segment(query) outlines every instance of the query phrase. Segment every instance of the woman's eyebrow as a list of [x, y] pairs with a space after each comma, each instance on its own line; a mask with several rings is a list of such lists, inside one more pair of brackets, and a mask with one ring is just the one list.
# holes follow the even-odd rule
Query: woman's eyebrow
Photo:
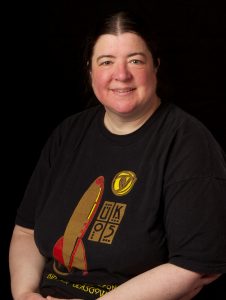
[[[110, 55], [104, 54], [105, 55], [101, 55], [97, 57], [96, 61], [98, 62], [100, 59], [105, 58], [115, 58], [115, 57], [114, 55]], [[128, 57], [130, 57], [140, 55], [144, 57], [146, 57], [146, 55], [142, 52], [133, 52], [129, 54], [128, 53]]]
[[137, 56], [135, 55], [140, 55], [144, 57], [146, 57], [146, 55], [142, 52], [134, 52], [132, 54], [131, 52], [128, 56], [128, 57]]
[[96, 61], [98, 62], [100, 59], [105, 58], [114, 58], [114, 56], [112, 55], [101, 55], [97, 57]]

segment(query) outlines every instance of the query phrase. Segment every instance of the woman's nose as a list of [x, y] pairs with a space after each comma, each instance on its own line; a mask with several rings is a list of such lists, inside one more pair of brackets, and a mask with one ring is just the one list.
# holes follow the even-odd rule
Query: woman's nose
[[131, 79], [132, 75], [129, 69], [127, 64], [125, 63], [117, 63], [116, 65], [115, 63], [114, 74], [114, 79], [120, 81], [127, 81]]

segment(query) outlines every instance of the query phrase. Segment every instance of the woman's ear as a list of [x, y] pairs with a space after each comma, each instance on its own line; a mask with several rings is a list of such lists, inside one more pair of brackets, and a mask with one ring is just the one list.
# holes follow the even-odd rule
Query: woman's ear
[[158, 67], [157, 65], [158, 69], [160, 65], [160, 58], [157, 59], [158, 63]]
[[91, 85], [92, 83], [92, 72], [90, 68], [89, 73], [89, 78]]
[[155, 69], [157, 74], [160, 64], [160, 58], [157, 59], [157, 65]]
[[92, 71], [90, 68], [89, 73], [89, 83], [92, 88], [93, 88], [93, 80], [92, 75]]

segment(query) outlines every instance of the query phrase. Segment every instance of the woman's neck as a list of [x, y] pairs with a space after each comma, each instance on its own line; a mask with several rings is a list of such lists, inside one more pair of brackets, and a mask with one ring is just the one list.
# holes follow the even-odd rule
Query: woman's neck
[[117, 114], [111, 111], [106, 108], [106, 110], [104, 118], [104, 123], [106, 127], [111, 133], [119, 135], [125, 135], [133, 132], [140, 128], [153, 114], [157, 109], [161, 103], [160, 97], [159, 99], [158, 96], [150, 108], [145, 111], [145, 113], [134, 115], [125, 115]]

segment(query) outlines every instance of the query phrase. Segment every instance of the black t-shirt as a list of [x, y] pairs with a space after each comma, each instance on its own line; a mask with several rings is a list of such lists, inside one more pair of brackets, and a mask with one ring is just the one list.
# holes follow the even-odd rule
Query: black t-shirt
[[135, 132], [125, 135], [116, 135], [109, 132], [103, 124], [104, 110], [101, 105], [69, 117], [58, 126], [45, 145], [36, 168], [32, 176], [17, 214], [16, 224], [35, 229], [35, 241], [40, 251], [47, 259], [40, 290], [43, 295], [50, 295], [91, 299], [99, 297], [130, 278], [136, 275], [161, 264], [169, 262], [190, 270], [206, 273], [226, 273], [226, 165], [224, 153], [205, 126], [197, 120], [173, 104], [163, 103], [144, 125]]

